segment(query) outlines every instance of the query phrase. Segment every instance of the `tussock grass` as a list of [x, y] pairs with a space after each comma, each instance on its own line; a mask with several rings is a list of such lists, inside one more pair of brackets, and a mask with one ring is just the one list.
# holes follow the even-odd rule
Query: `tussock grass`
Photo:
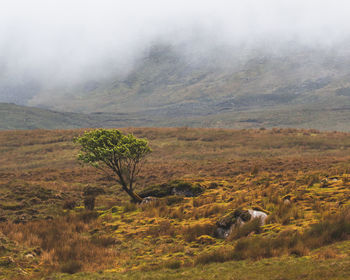
[[[105, 269], [128, 270], [156, 270], [165, 266], [173, 272], [194, 262], [198, 264], [242, 259], [253, 260], [269, 257], [289, 255], [298, 256], [312, 254], [312, 250], [334, 242], [348, 239], [348, 218], [337, 216], [349, 206], [350, 188], [350, 133], [345, 133], [292, 129], [256, 130], [194, 129], [186, 128], [124, 128], [125, 132], [149, 139], [153, 152], [148, 159], [135, 187], [137, 191], [149, 186], [179, 180], [192, 185], [201, 185], [205, 192], [195, 198], [178, 195], [159, 199], [146, 205], [131, 204], [116, 182], [92, 168], [80, 166], [76, 159], [78, 149], [71, 141], [84, 130], [56, 131], [0, 131], [0, 206], [0, 230], [6, 238], [15, 241], [29, 251], [40, 248], [41, 254], [34, 257], [36, 264], [31, 265], [28, 271], [64, 271], [71, 273], [79, 271], [97, 271]], [[258, 206], [269, 213], [267, 224], [261, 227], [253, 222], [235, 230], [228, 240], [215, 239], [216, 221], [222, 216], [239, 207], [252, 209]], [[82, 192], [87, 185], [102, 187], [106, 193], [97, 198], [95, 211], [83, 211], [83, 201]], [[23, 264], [20, 254], [8, 252], [18, 264]], [[319, 258], [328, 260], [336, 254], [331, 252]], [[284, 196], [290, 196], [290, 203], [285, 203]]]
[[[276, 237], [264, 237], [256, 236], [249, 238], [242, 238], [238, 240], [233, 248], [229, 249], [224, 247], [211, 251], [200, 254], [195, 261], [196, 264], [206, 264], [212, 262], [223, 262], [231, 260], [238, 260], [251, 259], [255, 260], [265, 258], [278, 257], [284, 255], [304, 256], [312, 249], [318, 248], [339, 241], [350, 240], [350, 208], [342, 213], [325, 217], [322, 221], [313, 225], [302, 233], [295, 231], [287, 231], [283, 232]], [[238, 238], [244, 236], [251, 231], [253, 226], [260, 226], [254, 219], [250, 224], [246, 224], [247, 228], [241, 227], [238, 231], [234, 232], [231, 239]]]
[[10, 223], [4, 224], [0, 224], [0, 230], [5, 234], [12, 237], [12, 239], [30, 248], [37, 247], [41, 248], [40, 256], [44, 265], [51, 271], [59, 269], [63, 272], [74, 273], [82, 269], [90, 271], [97, 269], [102, 269], [108, 267], [113, 264], [116, 254], [114, 250], [108, 247], [116, 243], [111, 241], [112, 237], [99, 237], [91, 239], [86, 235], [91, 229], [99, 226], [97, 222], [88, 219], [89, 224], [84, 216], [71, 214], [60, 218], [56, 218], [54, 222], [48, 221], [31, 222], [23, 224], [16, 224]]

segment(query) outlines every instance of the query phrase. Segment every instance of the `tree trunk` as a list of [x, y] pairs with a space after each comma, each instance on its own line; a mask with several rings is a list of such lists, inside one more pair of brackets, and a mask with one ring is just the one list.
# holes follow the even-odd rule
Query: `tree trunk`
[[139, 203], [142, 202], [143, 199], [136, 193], [135, 192], [131, 190], [126, 187], [123, 186], [123, 190], [125, 190], [135, 203]]

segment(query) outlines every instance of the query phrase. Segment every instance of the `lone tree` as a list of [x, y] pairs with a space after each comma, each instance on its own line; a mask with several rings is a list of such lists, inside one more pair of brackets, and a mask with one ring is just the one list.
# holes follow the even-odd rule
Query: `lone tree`
[[125, 135], [118, 130], [114, 129], [96, 129], [91, 131], [85, 132], [82, 136], [75, 138], [75, 142], [81, 145], [81, 150], [78, 156], [78, 160], [91, 165], [103, 171], [109, 175], [114, 177], [121, 186], [124, 191], [132, 198], [134, 202], [141, 202], [142, 198], [138, 194], [134, 192], [134, 185], [136, 177], [141, 169], [144, 158], [151, 152], [148, 142], [144, 139], [138, 139], [131, 134]]

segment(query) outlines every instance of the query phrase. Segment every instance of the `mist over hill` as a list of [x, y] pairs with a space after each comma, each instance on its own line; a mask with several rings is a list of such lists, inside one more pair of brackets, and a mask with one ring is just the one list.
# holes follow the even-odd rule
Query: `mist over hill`
[[123, 77], [116, 76], [105, 80], [90, 80], [70, 88], [57, 89], [51, 93], [47, 99], [43, 96], [30, 100], [31, 105], [46, 106], [60, 110], [86, 112], [128, 112], [151, 111], [155, 114], [164, 114], [169, 116], [173, 114], [188, 115], [208, 115], [231, 110], [266, 107], [278, 105], [317, 104], [328, 106], [329, 105], [343, 104], [350, 101], [348, 91], [349, 87], [350, 61], [348, 45], [344, 47], [335, 53], [316, 49], [291, 49], [286, 52], [272, 54], [268, 52], [257, 51], [245, 55], [244, 51], [224, 48], [213, 50], [202, 57], [188, 58], [180, 49], [174, 46], [161, 44], [152, 46], [135, 64], [133, 70]]
[[85, 114], [127, 114], [140, 125], [160, 126], [259, 127], [285, 126], [348, 129], [350, 98], [350, 37], [346, 1], [339, 1], [336, 6], [330, 1], [288, 1], [284, 3], [275, 0], [263, 1], [252, 0], [242, 3], [238, 1], [179, 1], [166, 5], [160, 1], [153, 0], [145, 4], [139, 1], [124, 5], [113, 1], [77, 1], [73, 4], [69, 1], [48, 2], [36, 0], [19, 11], [16, 5], [8, 2], [1, 14], [0, 43], [0, 102], [12, 103], [63, 112]]
[[153, 45], [135, 64], [132, 70], [125, 76], [116, 76], [102, 80], [91, 80], [71, 87], [54, 89], [48, 94], [30, 100], [29, 104], [61, 111], [88, 113], [96, 112], [134, 114], [153, 120], [147, 125], [170, 126], [188, 125], [192, 126], [231, 127], [291, 126], [326, 129], [336, 128], [341, 130], [348, 129], [350, 101], [350, 68], [349, 45], [344, 43], [336, 52], [318, 49], [309, 49], [297, 47], [274, 53], [257, 50], [246, 52], [224, 48], [218, 48], [201, 56], [189, 56], [183, 48], [167, 44]]
[[287, 50], [274, 53], [260, 51], [236, 52], [229, 48], [218, 48], [202, 55], [190, 55], [187, 48], [163, 43], [153, 45], [136, 61], [132, 70], [125, 75], [116, 74], [112, 77], [101, 79], [91, 79], [77, 84], [65, 86], [60, 85], [43, 91], [38, 84], [24, 83], [7, 90], [22, 91], [29, 95], [35, 93], [32, 97], [23, 96], [18, 103], [60, 112], [66, 119], [59, 125], [61, 118], [54, 117], [54, 125], [45, 126], [41, 128], [52, 128], [131, 126], [189, 126], [242, 128], [259, 127], [296, 127], [326, 129], [349, 130], [350, 112], [350, 57], [348, 53], [349, 46], [345, 44], [334, 53], [327, 50], [301, 48], [296, 46]]

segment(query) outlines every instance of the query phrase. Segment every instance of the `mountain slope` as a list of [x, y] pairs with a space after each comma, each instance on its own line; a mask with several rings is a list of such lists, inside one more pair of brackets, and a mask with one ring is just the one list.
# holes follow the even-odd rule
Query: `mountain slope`
[[[253, 108], [262, 108], [279, 105], [317, 104], [350, 104], [350, 84], [348, 80], [350, 73], [350, 60], [346, 48], [336, 53], [329, 53], [325, 51], [303, 50], [296, 49], [285, 54], [273, 54], [257, 53], [239, 56], [226, 49], [217, 51], [216, 56], [203, 56], [194, 61], [174, 47], [159, 45], [152, 48], [135, 66], [131, 72], [125, 77], [116, 77], [103, 81], [91, 81], [72, 88], [55, 89], [48, 99], [32, 99], [32, 104], [41, 105], [60, 110], [80, 112], [146, 112], [154, 114], [171, 115], [174, 110], [176, 115], [211, 115], [226, 111], [246, 110]], [[63, 97], [56, 92], [66, 92]]]
[[272, 52], [253, 51], [247, 52], [225, 48], [218, 49], [209, 53], [198, 55], [192, 55], [178, 47], [160, 44], [152, 46], [125, 76], [115, 73], [108, 78], [85, 81], [79, 84], [42, 89], [27, 104], [62, 112], [75, 112], [75, 114], [51, 112], [47, 115], [41, 111], [41, 117], [31, 115], [31, 118], [23, 117], [21, 110], [14, 109], [20, 116], [5, 113], [2, 128], [53, 128], [137, 126], [192, 126], [242, 128], [259, 127], [290, 127], [313, 128], [331, 130], [350, 130], [350, 46], [345, 44], [333, 52], [295, 47], [291, 47], [288, 51]]
[[10, 103], [0, 103], [0, 130], [13, 129], [65, 129], [87, 127], [110, 127], [135, 126], [139, 126], [142, 119], [133, 117], [123, 114], [113, 114], [109, 113], [101, 114], [92, 114], [72, 113], [60, 112], [54, 111], [31, 107], [21, 106]]

